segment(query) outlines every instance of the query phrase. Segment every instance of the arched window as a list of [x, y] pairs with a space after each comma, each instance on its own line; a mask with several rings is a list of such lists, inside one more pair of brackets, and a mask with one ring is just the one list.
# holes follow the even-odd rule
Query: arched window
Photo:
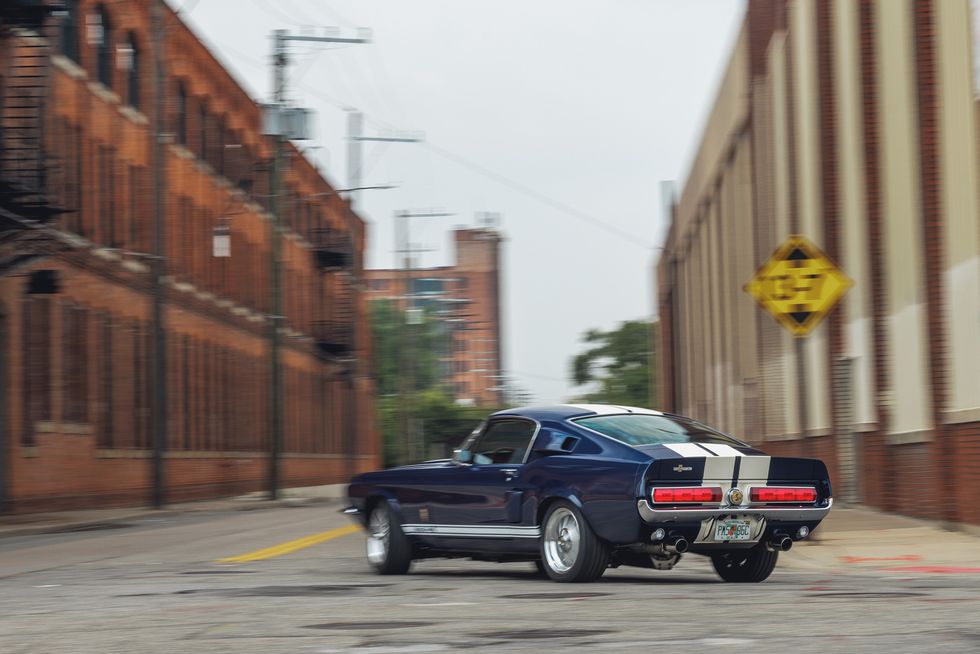
[[78, 35], [78, 0], [67, 0], [65, 3], [60, 25], [60, 50], [62, 54], [76, 62], [79, 62]]
[[108, 88], [112, 88], [113, 44], [113, 39], [111, 22], [105, 7], [100, 5], [96, 10], [90, 29], [92, 40], [96, 47], [96, 71], [98, 81]]
[[182, 82], [178, 82], [177, 86], [176, 101], [176, 119], [175, 130], [177, 143], [186, 146], [188, 133], [187, 124], [187, 94], [185, 86]]
[[127, 103], [134, 108], [140, 109], [140, 54], [138, 44], [134, 34], [130, 33], [124, 50], [125, 56], [124, 66], [127, 73], [127, 90], [126, 95]]

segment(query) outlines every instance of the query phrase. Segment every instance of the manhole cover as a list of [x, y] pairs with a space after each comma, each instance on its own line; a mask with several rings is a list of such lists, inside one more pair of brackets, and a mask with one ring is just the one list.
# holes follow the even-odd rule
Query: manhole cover
[[392, 621], [382, 621], [380, 622], [340, 622], [311, 625], [306, 625], [305, 628], [330, 630], [362, 630], [385, 629], [399, 629], [417, 627], [424, 627], [431, 626], [436, 623], [426, 622]]
[[613, 632], [609, 630], [571, 629], [532, 629], [528, 630], [523, 630], [483, 632], [478, 635], [487, 638], [509, 640], [539, 640], [563, 638], [576, 638], [605, 635]]
[[503, 599], [526, 599], [530, 600], [567, 599], [575, 599], [601, 597], [609, 596], [609, 593], [595, 592], [555, 592], [553, 593], [537, 593], [515, 594], [500, 596]]

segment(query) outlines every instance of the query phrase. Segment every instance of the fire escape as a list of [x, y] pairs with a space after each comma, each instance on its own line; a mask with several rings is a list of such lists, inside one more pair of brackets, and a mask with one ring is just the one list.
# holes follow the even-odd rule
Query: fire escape
[[49, 89], [50, 55], [48, 41], [41, 36], [45, 18], [62, 4], [43, 0], [13, 0], [0, 5], [0, 47], [4, 51], [6, 63], [5, 70], [0, 71], [0, 274], [49, 250], [50, 236], [43, 227], [64, 210], [59, 207], [51, 189], [52, 161], [44, 143], [44, 126]]
[[317, 350], [322, 357], [336, 361], [351, 361], [354, 351], [354, 337], [356, 314], [356, 296], [354, 280], [354, 267], [355, 261], [353, 243], [349, 234], [336, 229], [320, 228], [312, 231], [313, 255], [318, 269], [327, 276], [325, 283], [328, 293], [325, 319], [314, 322], [313, 329]]

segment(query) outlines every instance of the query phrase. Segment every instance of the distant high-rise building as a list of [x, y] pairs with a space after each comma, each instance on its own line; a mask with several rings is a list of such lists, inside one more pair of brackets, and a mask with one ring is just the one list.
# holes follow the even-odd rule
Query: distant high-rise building
[[444, 339], [439, 354], [442, 383], [458, 403], [485, 406], [497, 406], [503, 403], [505, 393], [502, 367], [500, 270], [502, 237], [495, 228], [482, 227], [454, 229], [455, 265], [449, 266], [402, 269], [377, 269], [365, 270], [368, 300], [393, 300], [400, 309], [423, 311], [429, 320], [435, 321]]

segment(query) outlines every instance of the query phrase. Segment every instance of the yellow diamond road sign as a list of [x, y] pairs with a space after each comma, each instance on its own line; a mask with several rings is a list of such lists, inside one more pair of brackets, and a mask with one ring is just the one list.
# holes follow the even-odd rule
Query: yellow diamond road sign
[[761, 306], [772, 314], [774, 318], [795, 335], [807, 336], [853, 284], [852, 280], [842, 273], [826, 254], [803, 236], [795, 235], [788, 238], [773, 254], [744, 288]]

